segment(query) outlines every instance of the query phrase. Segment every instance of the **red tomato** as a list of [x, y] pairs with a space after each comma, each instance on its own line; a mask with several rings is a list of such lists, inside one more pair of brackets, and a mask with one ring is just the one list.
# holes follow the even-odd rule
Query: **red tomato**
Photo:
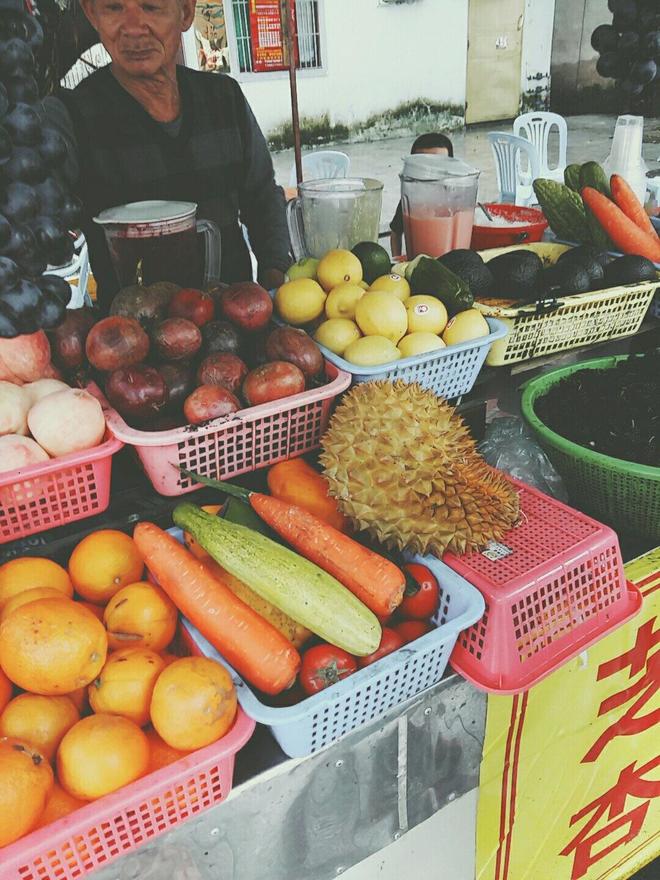
[[[428, 620], [436, 613], [439, 603], [439, 588], [437, 580], [429, 569], [419, 564], [411, 563], [404, 566], [404, 571], [412, 577], [407, 577], [406, 591], [399, 610], [405, 618], [420, 620]], [[418, 589], [414, 592], [408, 593], [408, 585], [411, 579], [417, 584]]]
[[312, 695], [336, 683], [357, 671], [358, 666], [355, 657], [343, 650], [328, 644], [323, 644], [310, 648], [303, 656], [300, 674], [300, 683], [306, 694]]
[[414, 641], [427, 633], [432, 631], [433, 627], [428, 622], [414, 620], [405, 621], [397, 625], [394, 629], [402, 638], [405, 644]]
[[404, 643], [403, 637], [393, 629], [384, 626], [382, 632], [382, 636], [380, 644], [376, 651], [371, 654], [358, 659], [358, 665], [362, 668], [371, 664], [390, 653], [401, 647]]

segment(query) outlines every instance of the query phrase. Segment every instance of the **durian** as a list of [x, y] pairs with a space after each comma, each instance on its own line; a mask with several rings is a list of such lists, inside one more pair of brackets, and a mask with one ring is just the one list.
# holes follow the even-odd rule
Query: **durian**
[[466, 426], [450, 405], [419, 385], [401, 382], [380, 381], [357, 384], [339, 403], [323, 438], [320, 458], [330, 489], [341, 510], [359, 530], [365, 531], [387, 547], [440, 555], [447, 549], [460, 553], [480, 548], [492, 540], [498, 540], [516, 523], [519, 513], [518, 495], [512, 484], [480, 457]]

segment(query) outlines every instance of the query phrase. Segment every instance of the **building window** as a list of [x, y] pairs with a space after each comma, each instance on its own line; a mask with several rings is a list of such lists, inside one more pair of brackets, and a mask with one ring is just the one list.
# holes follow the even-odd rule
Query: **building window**
[[[236, 52], [240, 73], [282, 70], [288, 67], [288, 60], [283, 49], [281, 36], [282, 4], [277, 0], [232, 0], [233, 21], [236, 40]], [[295, 0], [295, 13], [297, 44], [297, 68], [302, 69], [314, 69], [322, 67], [319, 4], [319, 0]]]

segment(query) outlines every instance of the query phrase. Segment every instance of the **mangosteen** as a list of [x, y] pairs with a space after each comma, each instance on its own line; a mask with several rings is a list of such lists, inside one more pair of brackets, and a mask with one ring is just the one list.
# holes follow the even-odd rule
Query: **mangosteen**
[[41, 126], [39, 114], [32, 107], [25, 103], [18, 103], [5, 117], [3, 124], [10, 134], [15, 145], [33, 146], [39, 143], [41, 136]]
[[0, 214], [0, 247], [4, 246], [8, 242], [11, 235], [11, 224], [7, 218], [2, 214]]
[[18, 280], [20, 276], [20, 271], [18, 265], [11, 259], [4, 256], [0, 256], [0, 292], [7, 288], [12, 287]]
[[72, 238], [66, 233], [58, 239], [52, 242], [48, 247], [44, 248], [44, 255], [47, 260], [49, 265], [57, 267], [66, 265], [71, 261], [74, 255], [74, 243]]
[[36, 279], [36, 283], [42, 292], [56, 297], [65, 307], [69, 304], [72, 294], [71, 287], [67, 281], [59, 276], [51, 274], [46, 274]]
[[46, 167], [40, 155], [35, 148], [24, 146], [15, 146], [9, 159], [3, 166], [3, 172], [6, 179], [10, 181], [20, 181], [30, 184], [42, 183], [46, 176]]
[[57, 167], [61, 165], [65, 159], [67, 154], [67, 148], [66, 143], [62, 136], [53, 128], [46, 126], [42, 129], [42, 136], [41, 141], [38, 147], [39, 154], [47, 167]]
[[40, 303], [36, 309], [35, 318], [37, 325], [39, 329], [49, 330], [54, 328], [60, 324], [64, 319], [66, 315], [66, 306], [56, 295], [42, 290], [41, 294]]
[[4, 85], [0, 82], [0, 120], [2, 120], [6, 114], [9, 108], [9, 97], [6, 89]]
[[5, 41], [0, 42], [0, 74], [5, 78], [17, 76], [28, 76], [32, 74], [35, 66], [33, 54], [28, 44], [22, 39], [13, 37]]
[[0, 165], [1, 165], [8, 161], [12, 153], [12, 142], [8, 131], [2, 126], [0, 126]]
[[6, 82], [6, 90], [8, 98], [12, 105], [16, 105], [22, 103], [29, 105], [37, 103], [39, 99], [39, 92], [37, 82], [33, 76], [27, 77], [11, 77]]
[[25, 223], [36, 217], [39, 206], [39, 201], [33, 187], [21, 181], [13, 181], [6, 186], [5, 195], [0, 204], [0, 211], [14, 223]]
[[13, 338], [19, 335], [19, 331], [16, 325], [9, 309], [5, 308], [0, 302], [0, 338]]
[[618, 34], [612, 25], [608, 24], [604, 24], [596, 27], [591, 36], [591, 44], [594, 49], [601, 54], [607, 52], [611, 52], [616, 50], [618, 42]]

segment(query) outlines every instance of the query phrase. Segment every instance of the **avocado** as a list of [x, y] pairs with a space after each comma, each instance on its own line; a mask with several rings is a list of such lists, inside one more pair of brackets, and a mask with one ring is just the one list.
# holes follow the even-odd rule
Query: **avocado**
[[[591, 279], [587, 268], [584, 263], [577, 260], [569, 261], [565, 260], [550, 267], [544, 272], [543, 282], [548, 292], [555, 296], [565, 296], [589, 292], [591, 288]], [[596, 263], [598, 267], [602, 271], [601, 267]]]
[[590, 290], [602, 289], [604, 285], [604, 269], [598, 258], [598, 253], [597, 248], [585, 246], [568, 251], [561, 255], [557, 263], [557, 267], [571, 266], [584, 268], [588, 274], [590, 282]]
[[355, 245], [352, 249], [352, 253], [357, 257], [361, 264], [363, 272], [363, 279], [369, 284], [373, 283], [378, 277], [390, 274], [392, 262], [391, 258], [385, 249], [380, 245], [374, 242], [368, 241], [363, 241]]
[[487, 297], [492, 289], [494, 279], [492, 274], [480, 255], [475, 251], [467, 249], [455, 249], [436, 259], [465, 282], [468, 286], [474, 298]]
[[410, 279], [412, 294], [428, 294], [436, 297], [444, 304], [450, 317], [459, 312], [469, 308], [473, 305], [474, 298], [467, 284], [449, 269], [435, 259], [425, 256], [414, 260], [415, 266]]
[[493, 293], [498, 296], [515, 299], [526, 299], [534, 296], [540, 286], [543, 270], [543, 263], [540, 257], [532, 251], [526, 250], [516, 250], [501, 255], [489, 261], [487, 265], [494, 277]]
[[644, 257], [635, 255], [624, 255], [613, 260], [605, 269], [605, 283], [608, 288], [627, 284], [658, 280], [658, 272], [653, 262]]

